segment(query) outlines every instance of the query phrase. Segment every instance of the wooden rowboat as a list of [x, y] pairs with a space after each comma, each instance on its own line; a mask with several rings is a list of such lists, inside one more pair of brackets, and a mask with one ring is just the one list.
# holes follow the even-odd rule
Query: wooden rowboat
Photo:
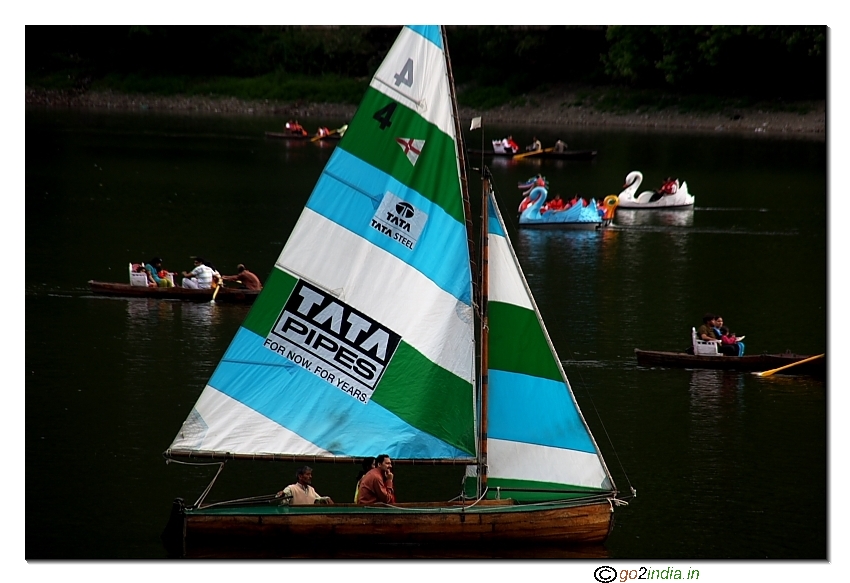
[[545, 150], [541, 150], [537, 152], [519, 152], [515, 154], [507, 152], [501, 153], [490, 150], [468, 149], [467, 152], [473, 158], [482, 156], [504, 158], [516, 158], [521, 156], [521, 159], [554, 159], [577, 160], [591, 160], [597, 156], [597, 151], [593, 150], [568, 150], [560, 152]]
[[[650, 367], [657, 367], [713, 369], [749, 372], [761, 372], [774, 369], [810, 358], [810, 356], [790, 353], [747, 355], [741, 357], [721, 355], [696, 355], [683, 352], [670, 352], [635, 349], [635, 354], [639, 366]], [[786, 369], [781, 374], [814, 376], [822, 378], [826, 378], [826, 357]]]
[[[203, 302], [212, 301], [214, 289], [192, 289], [175, 286], [168, 288], [140, 286], [120, 283], [102, 282], [92, 280], [88, 283], [93, 294], [126, 297], [136, 297]], [[252, 304], [260, 292], [238, 288], [221, 287], [214, 301], [223, 303]]]

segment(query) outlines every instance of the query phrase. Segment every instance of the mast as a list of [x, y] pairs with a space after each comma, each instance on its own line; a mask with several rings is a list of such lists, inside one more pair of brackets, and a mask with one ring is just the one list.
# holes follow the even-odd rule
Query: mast
[[[488, 329], [486, 319], [486, 291], [488, 283], [487, 268], [487, 238], [487, 195], [489, 188], [489, 170], [483, 168], [484, 175], [482, 185], [482, 239], [480, 243], [481, 254], [481, 282], [474, 275], [472, 279], [473, 293], [473, 305], [477, 302], [480, 308], [480, 346], [479, 371], [481, 408], [480, 412], [478, 454], [477, 460], [479, 487], [479, 496], [486, 492], [487, 484], [487, 411]], [[466, 158], [466, 153], [457, 105], [457, 101], [445, 27], [441, 25], [440, 29], [442, 37], [455, 129], [460, 175], [461, 190], [463, 200], [471, 273], [476, 275], [475, 253], [472, 235], [473, 231]]]
[[485, 495], [487, 489], [488, 469], [488, 454], [487, 450], [488, 430], [489, 345], [488, 305], [489, 297], [489, 234], [488, 229], [490, 177], [489, 169], [485, 166], [481, 168], [483, 173], [482, 188], [481, 250], [480, 321], [481, 328], [480, 333], [481, 342], [480, 349], [480, 387], [481, 401], [478, 466], [479, 484], [479, 496]]

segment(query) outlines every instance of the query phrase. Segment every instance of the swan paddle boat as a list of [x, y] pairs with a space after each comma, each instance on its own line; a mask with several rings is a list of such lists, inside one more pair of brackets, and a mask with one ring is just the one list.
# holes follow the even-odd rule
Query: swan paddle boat
[[617, 197], [612, 195], [606, 198], [600, 206], [594, 198], [589, 201], [579, 198], [564, 208], [559, 208], [549, 205], [545, 205], [548, 195], [548, 183], [544, 177], [538, 175], [523, 183], [518, 184], [519, 188], [523, 190], [524, 197], [519, 207], [519, 227], [526, 227], [594, 230], [607, 226], [612, 222], [617, 205]]
[[686, 181], [679, 184], [678, 180], [666, 182], [659, 191], [647, 190], [637, 194], [644, 176], [638, 171], [632, 171], [626, 177], [624, 189], [618, 196], [618, 207], [624, 209], [693, 208], [695, 197], [689, 194]]

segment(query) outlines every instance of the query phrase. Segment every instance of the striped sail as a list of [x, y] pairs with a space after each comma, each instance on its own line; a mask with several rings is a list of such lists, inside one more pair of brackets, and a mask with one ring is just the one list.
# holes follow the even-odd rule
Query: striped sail
[[[489, 196], [488, 240], [489, 244], [489, 367], [487, 451], [488, 455], [488, 498], [513, 498], [520, 501], [557, 500], [614, 491], [613, 482], [581, 413], [533, 299], [509, 239], [492, 191]], [[476, 471], [474, 467], [468, 467], [467, 492], [473, 494]]]
[[439, 26], [405, 27], [370, 83], [362, 103], [322, 173], [263, 290], [167, 452], [217, 452], [328, 457], [362, 457], [382, 452], [399, 459], [461, 459], [474, 457], [474, 338], [471, 276], [450, 85]]

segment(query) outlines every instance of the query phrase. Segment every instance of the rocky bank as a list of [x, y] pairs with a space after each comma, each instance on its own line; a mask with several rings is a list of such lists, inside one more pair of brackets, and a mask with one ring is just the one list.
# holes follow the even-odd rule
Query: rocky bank
[[[460, 114], [464, 121], [482, 115], [486, 123], [524, 127], [568, 128], [577, 126], [645, 130], [725, 132], [751, 133], [802, 139], [825, 139], [826, 125], [826, 101], [807, 102], [795, 108], [806, 113], [761, 110], [757, 108], [738, 108], [711, 114], [681, 113], [673, 109], [650, 112], [638, 112], [627, 114], [598, 111], [590, 107], [564, 105], [578, 102], [576, 94], [565, 88], [527, 97], [528, 104], [521, 107], [504, 106], [484, 111], [461, 107]], [[26, 106], [118, 110], [142, 110], [250, 115], [278, 115], [289, 118], [331, 117], [336, 118], [351, 118], [356, 106], [338, 104], [239, 100], [234, 98], [129, 95], [110, 92], [66, 92], [26, 89]]]

